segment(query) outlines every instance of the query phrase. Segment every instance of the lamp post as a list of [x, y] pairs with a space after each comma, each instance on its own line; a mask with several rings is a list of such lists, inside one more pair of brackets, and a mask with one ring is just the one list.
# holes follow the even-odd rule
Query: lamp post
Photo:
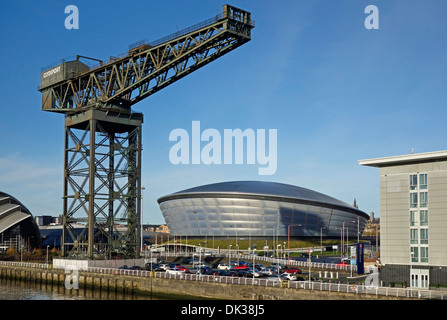
[[140, 225], [140, 256], [143, 249], [143, 192], [145, 189], [145, 187], [142, 187], [140, 188], [141, 192], [141, 208]]
[[327, 229], [326, 227], [322, 227], [321, 229], [320, 227], [320, 242], [321, 254], [323, 254], [322, 238], [322, 230], [324, 229], [328, 230]]
[[253, 263], [252, 267], [253, 273], [253, 282], [254, 284], [255, 274], [255, 255], [256, 249], [253, 249]]
[[46, 250], [46, 263], [48, 266], [48, 259], [49, 261], [48, 256], [48, 251], [49, 245], [47, 245]]
[[348, 222], [354, 223], [356, 221], [347, 220], [349, 221], [343, 221], [343, 232], [342, 243], [343, 257], [344, 255], [344, 235], [345, 223]]
[[299, 224], [289, 224], [288, 227], [288, 249], [290, 253], [290, 227], [293, 226], [297, 226], [301, 227], [303, 225]]
[[309, 287], [310, 289], [311, 279], [311, 259], [312, 249], [309, 249], [308, 253], [309, 259], [308, 258], [309, 268]]

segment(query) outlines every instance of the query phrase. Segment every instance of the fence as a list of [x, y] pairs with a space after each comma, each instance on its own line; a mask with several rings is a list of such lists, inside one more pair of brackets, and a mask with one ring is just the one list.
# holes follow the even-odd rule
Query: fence
[[4, 261], [0, 261], [0, 265], [14, 267], [36, 268], [41, 269], [49, 269], [50, 264], [42, 263], [22, 262]]

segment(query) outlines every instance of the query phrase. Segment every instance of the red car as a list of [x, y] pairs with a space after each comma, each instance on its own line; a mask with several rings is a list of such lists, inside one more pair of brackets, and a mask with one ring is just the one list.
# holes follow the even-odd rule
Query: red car
[[181, 271], [186, 272], [188, 272], [188, 268], [186, 268], [180, 265], [176, 265], [174, 268]]
[[303, 272], [300, 269], [296, 268], [289, 268], [287, 269], [283, 272], [288, 273], [296, 274], [300, 274]]
[[239, 265], [234, 267], [234, 269], [245, 269], [248, 267], [245, 265], [241, 264]]

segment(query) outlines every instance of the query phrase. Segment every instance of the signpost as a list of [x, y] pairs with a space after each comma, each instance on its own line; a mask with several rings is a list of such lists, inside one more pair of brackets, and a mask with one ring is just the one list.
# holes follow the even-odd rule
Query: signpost
[[364, 274], [364, 244], [362, 243], [357, 243], [357, 250], [356, 248], [357, 255], [356, 259], [357, 269], [357, 274]]

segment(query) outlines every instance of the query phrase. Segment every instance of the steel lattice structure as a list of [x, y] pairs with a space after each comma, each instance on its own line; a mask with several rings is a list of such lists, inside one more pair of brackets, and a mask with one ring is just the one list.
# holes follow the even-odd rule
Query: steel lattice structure
[[[65, 138], [62, 254], [87, 251], [88, 259], [100, 255], [108, 256], [113, 252], [123, 253], [126, 257], [137, 257], [140, 251], [141, 179], [141, 129], [144, 115], [132, 112], [131, 106], [249, 41], [254, 23], [249, 12], [224, 4], [222, 13], [201, 23], [154, 42], [143, 41], [129, 47], [128, 52], [105, 62], [98, 60], [99, 64], [91, 67], [81, 62], [82, 56], [77, 56], [75, 60], [69, 61], [62, 60], [59, 65], [43, 70], [41, 76], [42, 110], [65, 113]], [[117, 230], [125, 224], [125, 231]]]

